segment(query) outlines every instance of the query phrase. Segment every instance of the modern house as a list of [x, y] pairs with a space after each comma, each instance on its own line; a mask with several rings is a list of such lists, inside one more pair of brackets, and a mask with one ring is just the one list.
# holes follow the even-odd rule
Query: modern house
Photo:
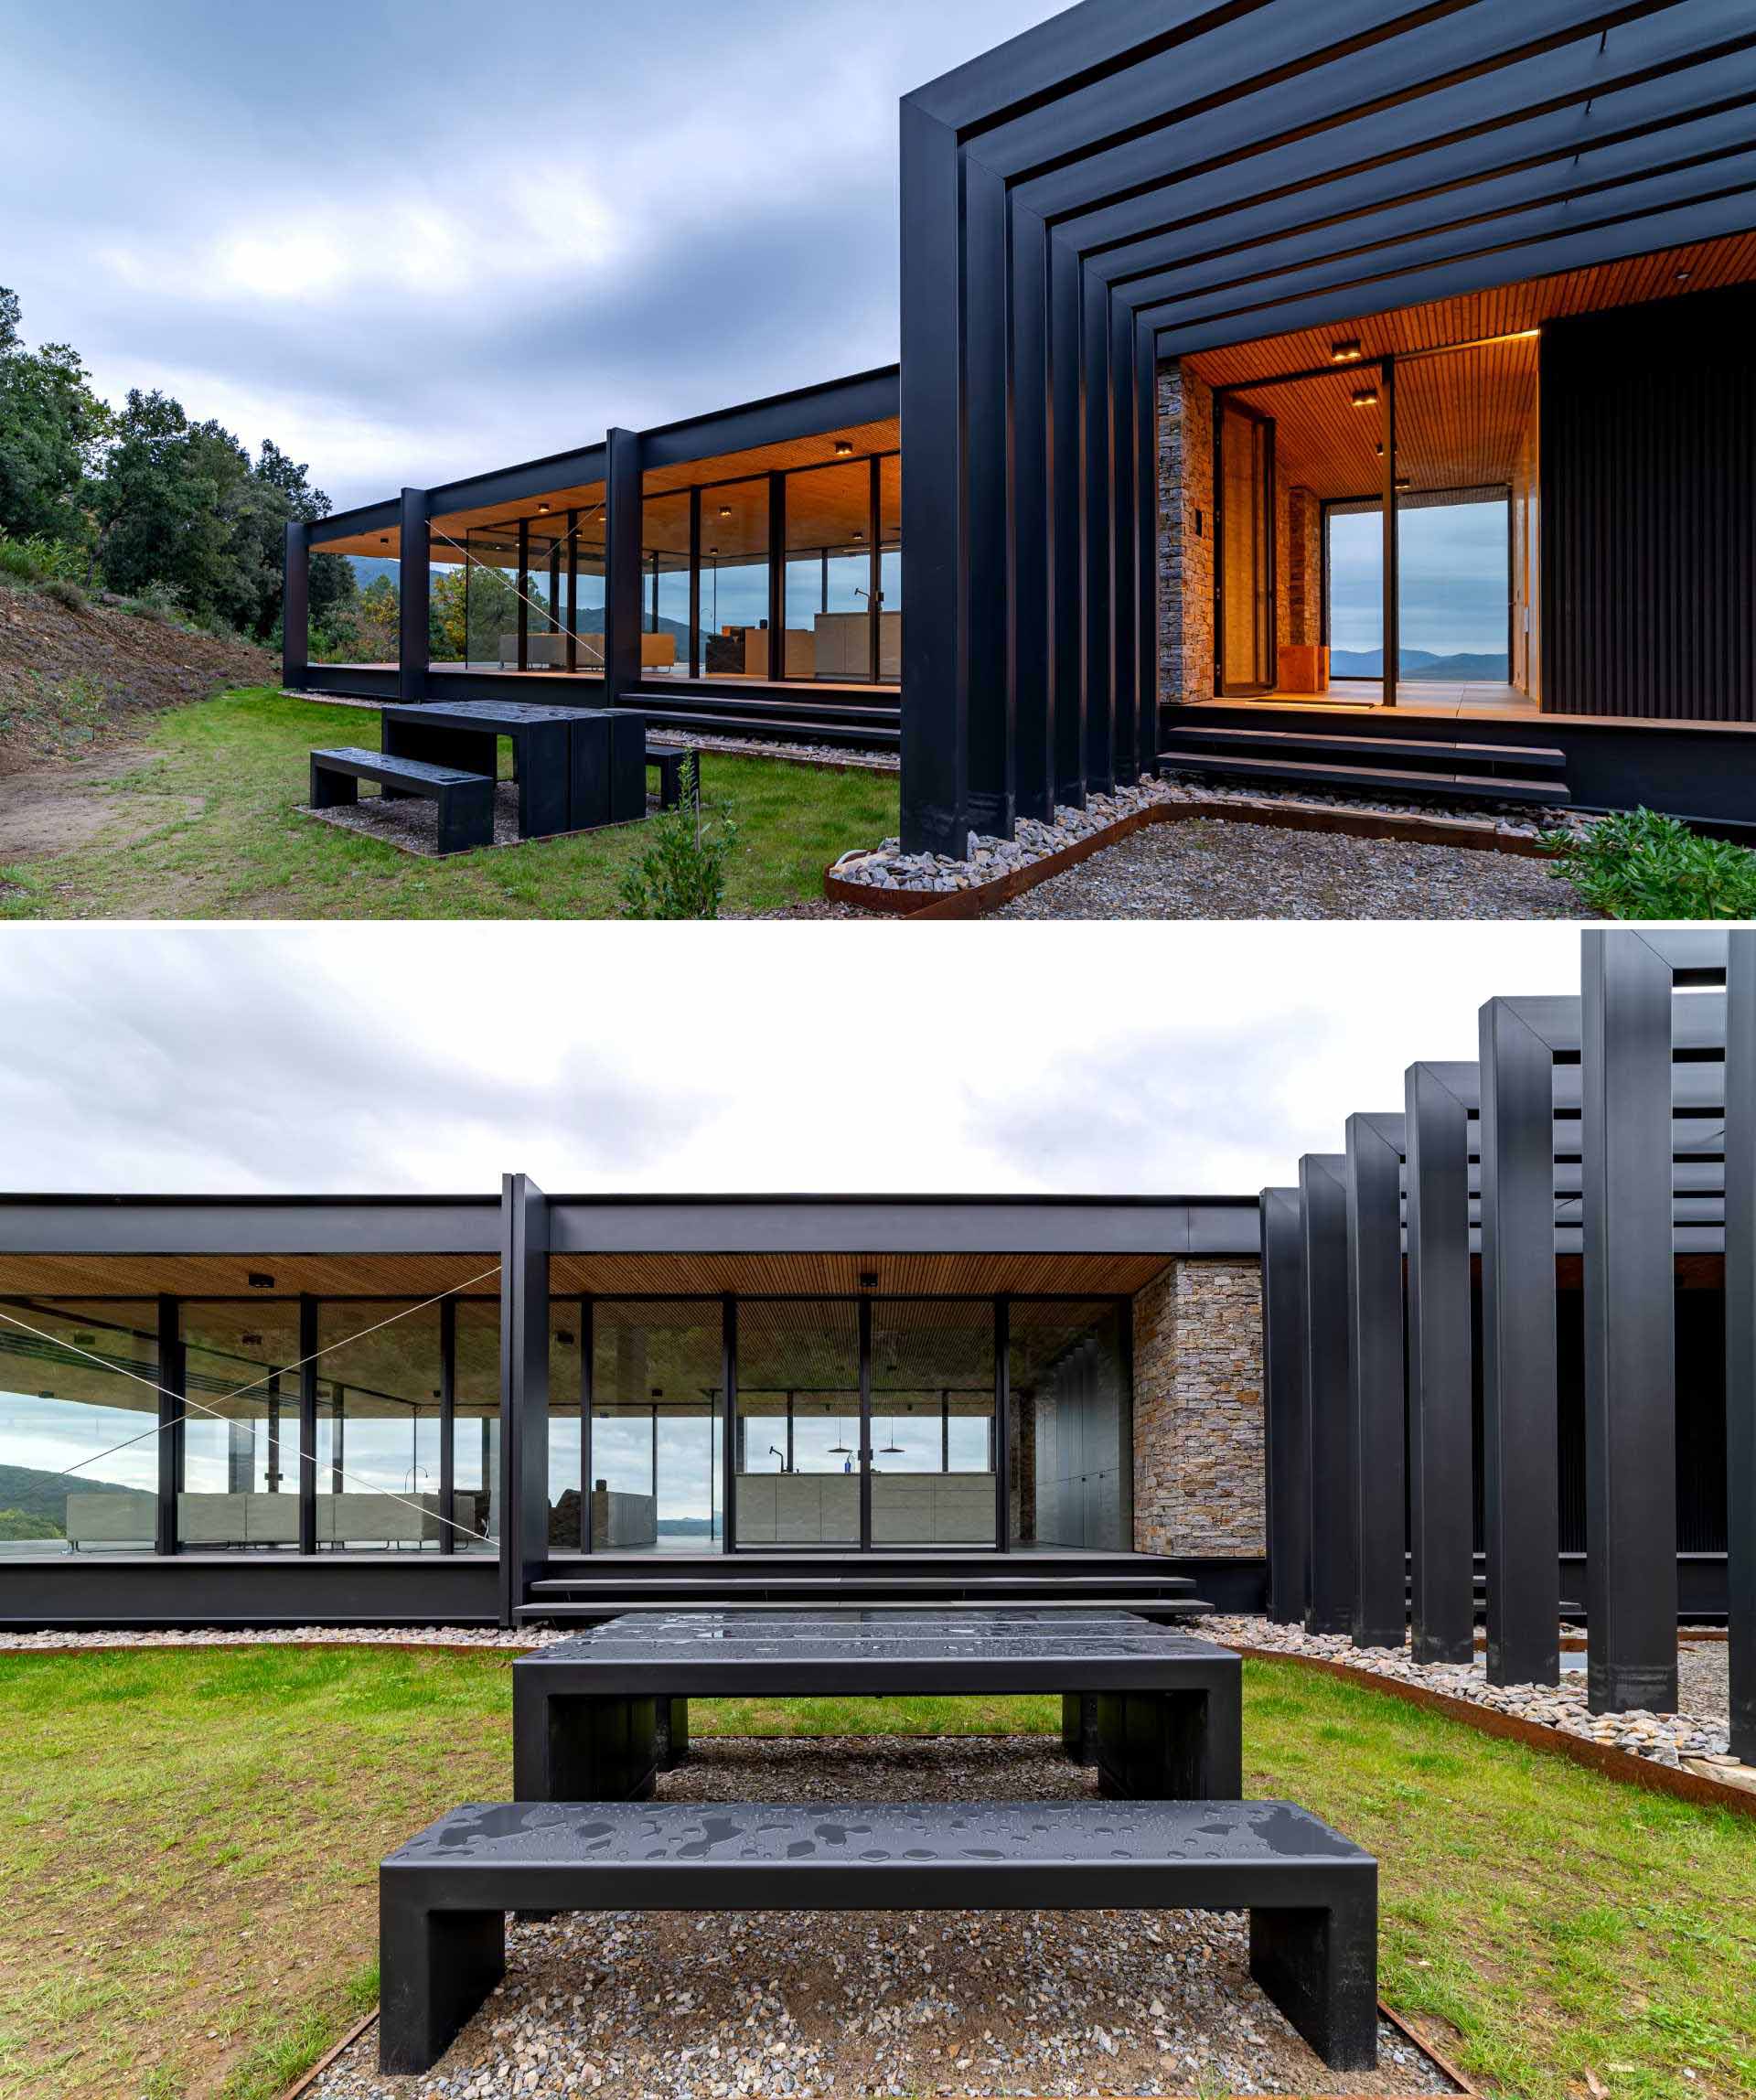
[[1400, 1643], [1408, 1602], [1422, 1659], [1466, 1659], [1483, 1604], [1491, 1676], [1554, 1681], [1561, 1616], [1588, 1621], [1594, 1698], [1614, 1707], [1674, 1703], [1676, 1622], [1729, 1615], [1738, 1726], [1756, 1730], [1756, 934], [1587, 932], [1580, 995], [1493, 1000], [1482, 1011], [1480, 1062], [1411, 1066], [1404, 1107], [1349, 1119], [1344, 1151], [1301, 1160], [1297, 1184], [1248, 1198], [549, 1198], [519, 1175], [495, 1199], [0, 1199], [0, 1624], [496, 1623], [708, 1603], [1095, 1603], [1170, 1612], [1194, 1597], [1375, 1642]]
[[[901, 367], [590, 446], [294, 528], [289, 537], [285, 678], [290, 688], [365, 696], [604, 698], [696, 726], [902, 745], [905, 842], [961, 852], [969, 828], [998, 833], [1159, 766], [1331, 782], [1337, 771], [1480, 797], [1482, 777], [1598, 808], [1645, 804], [1729, 828], [1756, 822], [1756, 22], [1740, 0], [1467, 0], [1428, 8], [1347, 0], [1088, 0], [904, 101]], [[310, 664], [305, 579], [313, 552], [400, 562], [402, 638], [396, 664]], [[1473, 584], [1504, 599], [1487, 646], [1459, 653], [1442, 597], [1461, 539], [1496, 554]], [[434, 653], [429, 603], [434, 573], [449, 578], [444, 647]]]

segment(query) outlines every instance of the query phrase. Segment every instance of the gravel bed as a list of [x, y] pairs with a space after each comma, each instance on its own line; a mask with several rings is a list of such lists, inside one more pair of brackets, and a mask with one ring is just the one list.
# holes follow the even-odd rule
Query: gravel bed
[[[408, 2079], [379, 2076], [369, 2030], [316, 2084], [327, 2100], [415, 2095], [472, 2100], [594, 2094], [609, 2100], [731, 2100], [737, 2095], [1095, 2094], [1450, 2094], [1458, 2089], [1396, 2030], [1382, 2022], [1377, 2073], [1330, 2073], [1248, 1977], [1247, 1923], [1240, 1913], [1168, 1912], [577, 1913], [509, 1928], [509, 1977], [432, 2073]], [[687, 1764], [660, 1780], [662, 1800], [1065, 1798], [1095, 1793], [1095, 1780], [1046, 1741], [879, 1738], [798, 1741], [718, 1740], [697, 1743]]]
[[1205, 1636], [1247, 1648], [1319, 1657], [1444, 1694], [1569, 1734], [1625, 1751], [1676, 1770], [1685, 1758], [1743, 1771], [1729, 1754], [1728, 1647], [1721, 1642], [1679, 1642], [1680, 1694], [1690, 1702], [1680, 1713], [1660, 1714], [1639, 1710], [1593, 1716], [1587, 1708], [1583, 1654], [1564, 1655], [1560, 1687], [1489, 1685], [1482, 1651], [1471, 1665], [1416, 1665], [1407, 1642], [1400, 1649], [1361, 1649], [1348, 1636], [1318, 1634], [1256, 1617], [1215, 1614], [1203, 1623]]
[[1149, 826], [1021, 895], [992, 915], [998, 919], [1576, 919], [1588, 916], [1576, 892], [1534, 860], [1479, 850], [1367, 840], [1210, 818]]
[[[420, 857], [438, 858], [438, 804], [427, 798], [388, 798], [367, 793], [356, 803], [316, 810], [306, 804], [298, 805], [298, 813], [326, 823], [368, 836]], [[495, 793], [493, 847], [499, 848], [545, 844], [544, 839], [522, 840], [519, 830], [519, 790], [516, 781], [499, 781]], [[655, 797], [648, 795], [648, 815], [657, 813], [660, 805]]]
[[272, 1645], [318, 1645], [477, 1647], [519, 1651], [548, 1645], [570, 1636], [561, 1627], [530, 1627], [513, 1633], [500, 1629], [442, 1626], [395, 1628], [319, 1625], [288, 1628], [92, 1629], [0, 1634], [0, 1651], [72, 1651], [99, 1648], [178, 1648]]

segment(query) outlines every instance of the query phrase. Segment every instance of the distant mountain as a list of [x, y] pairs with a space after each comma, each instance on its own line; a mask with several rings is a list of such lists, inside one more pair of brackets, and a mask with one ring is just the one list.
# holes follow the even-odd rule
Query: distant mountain
[[[1399, 677], [1414, 681], [1506, 682], [1510, 675], [1506, 653], [1460, 652], [1441, 657], [1424, 650], [1404, 648], [1398, 653]], [[1382, 650], [1331, 650], [1331, 674], [1335, 677], [1381, 678], [1383, 674]]]
[[0, 1464], [0, 1510], [16, 1511], [27, 1517], [46, 1519], [54, 1528], [48, 1536], [62, 1537], [68, 1493], [125, 1493], [134, 1492], [103, 1481], [8, 1464]]

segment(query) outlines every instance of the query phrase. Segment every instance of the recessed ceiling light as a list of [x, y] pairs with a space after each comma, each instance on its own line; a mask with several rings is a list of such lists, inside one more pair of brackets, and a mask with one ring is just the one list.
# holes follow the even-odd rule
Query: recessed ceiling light
[[729, 520], [733, 516], [733, 509], [729, 506], [721, 506], [719, 515], [722, 520]]
[[260, 1334], [242, 1334], [240, 1338], [241, 1346], [262, 1346], [263, 1338]]
[[255, 1290], [272, 1290], [274, 1286], [275, 1278], [271, 1274], [252, 1271], [248, 1273], [247, 1281], [250, 1288]]
[[1378, 391], [1376, 386], [1367, 386], [1354, 390], [1351, 396], [1352, 406], [1364, 407], [1376, 404], [1379, 398]]
[[540, 513], [546, 514], [550, 512], [551, 509], [551, 505], [547, 502], [543, 502], [539, 505], [539, 509]]
[[1332, 363], [1344, 364], [1359, 360], [1363, 355], [1362, 344], [1358, 338], [1348, 338], [1331, 342], [1330, 352]]
[[1409, 488], [1412, 485], [1409, 477], [1397, 477], [1394, 482], [1394, 487], [1400, 490]]
[[854, 450], [852, 442], [841, 437], [834, 442], [834, 451], [838, 456], [851, 456]]

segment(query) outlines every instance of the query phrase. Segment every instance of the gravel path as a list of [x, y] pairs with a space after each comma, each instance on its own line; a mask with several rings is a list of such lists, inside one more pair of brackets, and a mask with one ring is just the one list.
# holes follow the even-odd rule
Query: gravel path
[[992, 916], [1018, 919], [1571, 919], [1587, 916], [1576, 893], [1536, 861], [1489, 852], [1346, 837], [1207, 819], [1151, 825], [1033, 889]]
[[1663, 1714], [1638, 1710], [1596, 1716], [1588, 1709], [1583, 1651], [1563, 1652], [1560, 1686], [1489, 1684], [1483, 1650], [1470, 1665], [1416, 1665], [1407, 1640], [1399, 1649], [1357, 1647], [1347, 1635], [1319, 1634], [1251, 1615], [1214, 1615], [1202, 1623], [1206, 1637], [1248, 1648], [1316, 1657], [1427, 1688], [1676, 1768], [1686, 1758], [1742, 1771], [1729, 1754], [1729, 1651], [1725, 1642], [1679, 1640], [1679, 1711]]
[[[1451, 2093], [1456, 2089], [1393, 2029], [1382, 2025], [1376, 2074], [1330, 2073], [1248, 1978], [1247, 1923], [1240, 1915], [1172, 1912], [1132, 1913], [566, 1914], [550, 1923], [510, 1926], [509, 1978], [432, 2074], [406, 2079], [379, 2077], [369, 2030], [316, 2084], [326, 2100], [417, 2095], [475, 2100], [593, 2094], [608, 2100], [729, 2100], [740, 2095], [1261, 2093], [1403, 2095]], [[1061, 1798], [1092, 1793], [1094, 1779], [1043, 1741], [879, 1738], [802, 1741], [707, 1741], [659, 1784], [664, 1800]]]

